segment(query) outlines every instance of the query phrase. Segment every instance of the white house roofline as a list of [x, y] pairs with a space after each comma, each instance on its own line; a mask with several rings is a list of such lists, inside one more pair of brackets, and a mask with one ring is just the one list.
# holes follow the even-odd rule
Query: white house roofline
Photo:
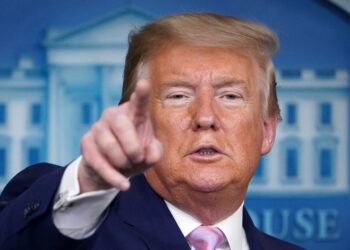
[[43, 46], [48, 47], [55, 46], [56, 43], [75, 35], [98, 26], [105, 22], [112, 20], [121, 16], [129, 14], [135, 14], [146, 19], [153, 20], [157, 17], [136, 7], [132, 6], [127, 6], [105, 16], [83, 24], [76, 27], [65, 29], [57, 29], [59, 28], [50, 29], [43, 43], [42, 42]]

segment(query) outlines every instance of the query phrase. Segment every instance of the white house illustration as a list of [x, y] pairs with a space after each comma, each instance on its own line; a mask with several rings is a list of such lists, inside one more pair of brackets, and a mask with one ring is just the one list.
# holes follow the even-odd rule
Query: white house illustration
[[153, 19], [151, 16], [132, 8], [126, 8], [111, 15], [76, 28], [65, 30], [50, 30], [45, 43], [47, 50], [47, 59], [49, 75], [48, 80], [48, 149], [48, 160], [52, 162], [67, 163], [79, 155], [79, 142], [81, 137], [99, 116], [106, 107], [117, 104], [121, 94], [122, 78], [124, 63], [127, 47], [128, 35], [131, 30], [143, 25]]
[[[41, 161], [46, 161], [62, 165], [66, 165], [80, 154], [80, 138], [98, 118], [105, 108], [118, 103], [121, 93], [122, 77], [129, 31], [154, 19], [154, 17], [134, 8], [125, 8], [110, 15], [81, 26], [67, 29], [50, 29], [44, 42], [47, 55], [47, 66], [42, 69], [36, 68], [29, 57], [22, 57], [15, 69], [0, 69], [0, 190], [13, 175], [29, 165]], [[249, 195], [261, 195], [320, 194], [348, 192], [349, 175], [348, 146], [349, 130], [349, 84], [348, 71], [340, 69], [279, 69], [277, 73], [279, 101], [284, 120], [279, 126], [275, 147], [270, 154], [262, 158], [249, 190]]]
[[279, 194], [292, 195], [297, 194], [302, 195], [315, 194], [327, 194], [337, 192], [347, 192], [349, 180], [348, 144], [349, 132], [348, 110], [349, 100], [349, 80], [347, 71], [339, 69], [283, 69], [277, 71], [277, 81], [279, 85], [278, 94], [283, 121], [278, 128], [276, 141], [272, 152], [261, 159], [258, 169], [253, 179], [253, 183], [250, 187], [250, 194]]

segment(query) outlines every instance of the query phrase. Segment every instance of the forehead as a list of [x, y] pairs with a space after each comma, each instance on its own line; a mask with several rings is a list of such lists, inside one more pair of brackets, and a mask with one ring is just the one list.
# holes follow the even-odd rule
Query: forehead
[[176, 45], [167, 46], [161, 49], [153, 56], [149, 62], [149, 71], [152, 82], [157, 85], [171, 81], [176, 81], [181, 80], [188, 81], [192, 83], [197, 83], [209, 81], [212, 82], [219, 81], [222, 79], [234, 78], [234, 79], [252, 84], [255, 83], [255, 77], [256, 73], [254, 60], [246, 55], [242, 52], [236, 49], [231, 48], [213, 47], [197, 47], [180, 44], [174, 44]]

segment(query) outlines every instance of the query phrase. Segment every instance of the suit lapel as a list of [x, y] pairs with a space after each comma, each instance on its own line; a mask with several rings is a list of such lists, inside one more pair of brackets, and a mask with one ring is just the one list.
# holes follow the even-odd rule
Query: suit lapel
[[244, 206], [243, 213], [243, 227], [245, 231], [248, 243], [250, 250], [262, 250], [264, 249], [260, 241], [258, 229], [254, 226], [253, 222], [248, 213], [245, 207]]
[[[123, 222], [132, 227], [138, 234], [148, 245], [150, 249], [164, 249], [173, 250], [184, 249], [182, 250], [190, 249], [187, 242], [168, 209], [164, 201], [150, 186], [143, 175], [139, 175], [131, 178], [131, 187], [128, 191], [119, 193], [116, 203], [118, 216]], [[258, 230], [254, 225], [245, 207], [243, 210], [243, 224], [250, 250], [262, 250], [264, 249], [261, 243]]]
[[117, 200], [118, 212], [118, 217], [127, 224], [131, 226], [149, 246], [150, 249], [185, 249], [190, 249], [187, 242], [172, 216], [165, 203], [161, 197], [150, 187], [145, 178], [144, 175], [139, 175], [131, 178], [131, 186], [130, 190], [120, 193]]

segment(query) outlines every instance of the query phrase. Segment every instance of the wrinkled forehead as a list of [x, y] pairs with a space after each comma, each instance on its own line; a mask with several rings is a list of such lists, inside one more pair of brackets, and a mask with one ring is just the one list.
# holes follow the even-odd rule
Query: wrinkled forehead
[[152, 84], [157, 84], [170, 81], [185, 80], [196, 82], [201, 81], [214, 81], [212, 82], [222, 81], [226, 79], [237, 79], [237, 81], [245, 81], [248, 83], [256, 83], [256, 64], [254, 59], [240, 50], [234, 48], [212, 47], [202, 47], [180, 44], [176, 44], [171, 46], [167, 46], [160, 49], [147, 61], [140, 70], [140, 76], [146, 78], [151, 79]]

